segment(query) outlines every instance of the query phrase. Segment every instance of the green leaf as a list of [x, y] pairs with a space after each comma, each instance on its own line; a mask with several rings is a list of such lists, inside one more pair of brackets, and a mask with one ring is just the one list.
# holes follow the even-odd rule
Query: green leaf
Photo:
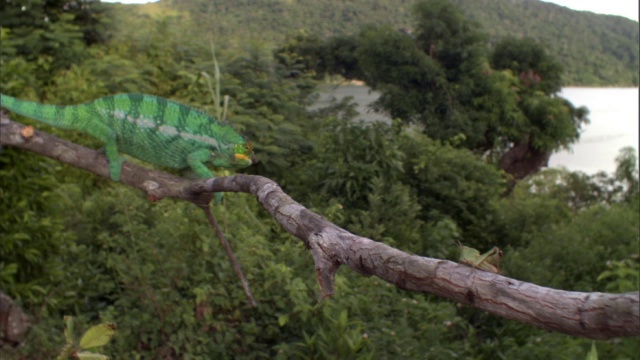
[[11, 278], [18, 272], [18, 264], [16, 263], [11, 263], [4, 265], [4, 263], [0, 269], [0, 278], [7, 279], [6, 281]]
[[281, 326], [285, 326], [288, 321], [288, 315], [280, 315], [282, 316], [278, 316], [278, 324]]
[[116, 325], [112, 323], [105, 323], [98, 325], [94, 326], [85, 332], [80, 341], [80, 349], [86, 349], [102, 346], [108, 343], [108, 342], [115, 333]]
[[74, 324], [73, 317], [71, 316], [64, 316], [65, 327], [64, 332], [65, 340], [67, 344], [69, 344], [73, 343], [73, 334]]
[[595, 341], [592, 341], [592, 346], [590, 351], [587, 355], [586, 360], [598, 360], [597, 347], [596, 349]]

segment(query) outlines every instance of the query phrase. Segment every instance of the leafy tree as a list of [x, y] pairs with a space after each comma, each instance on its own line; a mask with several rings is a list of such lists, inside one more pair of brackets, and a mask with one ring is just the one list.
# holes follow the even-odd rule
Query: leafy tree
[[[78, 186], [61, 184], [50, 174], [61, 167], [55, 163], [45, 160], [27, 165], [28, 157], [11, 149], [4, 149], [0, 161], [0, 194], [2, 198], [1, 205], [0, 244], [0, 280], [3, 289], [17, 299], [31, 304], [37, 315], [46, 315], [48, 308], [41, 314], [38, 307], [47, 305], [45, 295], [55, 293], [63, 289], [59, 284], [65, 277], [66, 270], [65, 263], [61, 258], [61, 254], [74, 252], [75, 234], [65, 226], [65, 213], [60, 211], [78, 191]], [[47, 304], [52, 308], [60, 308], [64, 294], [60, 294]]]
[[380, 177], [391, 183], [398, 179], [402, 171], [404, 155], [400, 150], [397, 138], [385, 123], [375, 123], [370, 126], [337, 120], [327, 122], [323, 132], [325, 134], [317, 145], [321, 150], [316, 161], [318, 167], [313, 172], [315, 176], [315, 181], [325, 195], [337, 197], [354, 207], [361, 208], [366, 204], [367, 195], [371, 189], [371, 182]]
[[490, 61], [493, 68], [498, 70], [509, 69], [518, 76], [524, 87], [533, 91], [540, 91], [548, 95], [555, 94], [561, 90], [562, 82], [561, 77], [563, 70], [561, 64], [548, 54], [541, 44], [530, 38], [525, 38], [519, 39], [511, 37], [507, 37], [499, 42], [495, 47], [491, 55]]
[[460, 8], [451, 5], [450, 1], [442, 0], [432, 0], [428, 1], [417, 1], [413, 9], [415, 25], [415, 40], [421, 51], [437, 61], [447, 72], [447, 81], [457, 83], [465, 77], [481, 68], [486, 50], [484, 34], [477, 30], [479, 25], [467, 19], [462, 13]]
[[[638, 182], [620, 175], [628, 172], [632, 174], [637, 171], [637, 154], [624, 147], [620, 152], [616, 173], [612, 175], [601, 173], [592, 175], [564, 170], [548, 169], [517, 186], [513, 196], [519, 199], [505, 199], [500, 201], [500, 207], [505, 206], [504, 211], [509, 217], [507, 223], [517, 223], [517, 218], [531, 222], [533, 208], [545, 209], [547, 219], [539, 225], [522, 230], [523, 240], [510, 243], [514, 250], [507, 260], [506, 270], [515, 276], [553, 287], [583, 289], [602, 291], [598, 286], [598, 276], [605, 271], [608, 261], [626, 261], [628, 254], [637, 254], [639, 221], [637, 203], [624, 195], [634, 185], [627, 185], [627, 181]], [[526, 198], [531, 205], [524, 209], [514, 209], [510, 204], [522, 202], [521, 197]], [[534, 258], [538, 261], [534, 265], [522, 263]], [[544, 207], [532, 203], [534, 198], [538, 204], [547, 203]], [[571, 252], [572, 257], [559, 260]], [[508, 235], [517, 240], [518, 234]], [[591, 266], [583, 267], [588, 262]]]
[[[407, 133], [401, 140], [401, 148], [407, 159], [404, 164], [404, 173], [403, 182], [409, 185], [422, 210], [419, 218], [429, 224], [430, 228], [423, 236], [428, 240], [420, 244], [421, 252], [432, 254], [429, 249], [436, 249], [451, 255], [451, 244], [457, 239], [470, 246], [482, 248], [494, 245], [503, 246], [502, 242], [487, 236], [487, 230], [493, 227], [495, 213], [491, 202], [504, 192], [504, 184], [501, 173], [493, 166], [484, 162], [480, 157], [465, 149], [458, 149], [454, 145], [430, 139], [425, 135]], [[448, 236], [437, 236], [442, 231]]]
[[[527, 248], [511, 251], [504, 268], [511, 276], [545, 286], [580, 291], [605, 291], [598, 284], [598, 276], [606, 270], [607, 261], [625, 259], [630, 254], [637, 253], [638, 243], [638, 225], [637, 214], [629, 205], [613, 205], [610, 209], [599, 206], [595, 206], [579, 213], [571, 223], [552, 225], [533, 235]], [[572, 257], [566, 257], [569, 252]], [[529, 260], [536, 259], [535, 263]]]
[[[419, 1], [414, 8], [415, 31], [397, 31], [387, 25], [365, 27], [357, 37], [332, 39], [322, 44], [301, 41], [306, 58], [315, 53], [308, 48], [316, 44], [317, 64], [313, 69], [359, 78], [382, 94], [373, 107], [409, 124], [418, 123], [426, 134], [435, 139], [446, 141], [462, 134], [460, 145], [478, 153], [490, 155], [516, 181], [536, 172], [546, 165], [551, 153], [560, 148], [569, 146], [578, 139], [580, 127], [586, 120], [587, 109], [573, 107], [568, 101], [557, 96], [560, 84], [561, 69], [541, 46], [529, 40], [508, 39], [498, 45], [489, 59], [483, 35], [474, 23], [467, 21], [460, 10], [448, 1], [440, 0]], [[352, 50], [355, 57], [344, 56], [345, 50]], [[291, 51], [295, 44], [282, 51]]]
[[619, 154], [616, 160], [617, 166], [614, 177], [618, 182], [623, 183], [624, 191], [623, 197], [625, 201], [631, 202], [638, 199], [640, 192], [640, 182], [638, 168], [638, 155], [636, 150], [632, 147], [626, 147], [621, 149]]
[[407, 122], [419, 121], [432, 116], [456, 116], [453, 105], [450, 101], [450, 91], [446, 77], [446, 73], [439, 63], [417, 48], [415, 42], [409, 35], [385, 26], [364, 29], [360, 38], [360, 44], [356, 53], [359, 65], [366, 81], [369, 86], [382, 92], [381, 97], [376, 101], [375, 108], [388, 112], [394, 118], [400, 118]]
[[39, 61], [44, 67], [38, 69], [40, 77], [47, 78], [57, 70], [65, 68], [87, 57], [86, 47], [106, 41], [105, 9], [99, 1], [88, 0], [76, 1], [13, 0], [0, 2], [0, 12], [3, 13], [1, 27], [10, 31], [11, 36], [2, 42], [3, 56], [23, 57], [28, 61]]
[[[485, 235], [492, 227], [494, 212], [492, 201], [504, 193], [504, 184], [500, 172], [467, 149], [460, 149], [450, 144], [440, 142], [401, 127], [399, 122], [391, 125], [382, 123], [365, 124], [355, 123], [348, 117], [339, 119], [330, 119], [324, 123], [319, 141], [314, 145], [318, 152], [308, 157], [309, 174], [304, 191], [296, 190], [292, 193], [314, 206], [337, 202], [340, 210], [332, 213], [331, 219], [354, 232], [390, 243], [412, 252], [442, 257], [449, 256], [456, 257], [451, 250], [456, 239], [482, 247], [495, 244], [494, 240]], [[314, 188], [315, 197], [308, 194], [309, 187]]]

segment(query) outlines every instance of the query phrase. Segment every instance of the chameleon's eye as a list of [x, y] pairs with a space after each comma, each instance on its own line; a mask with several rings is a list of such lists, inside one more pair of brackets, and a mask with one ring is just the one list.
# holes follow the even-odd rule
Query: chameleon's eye
[[243, 154], [245, 153], [245, 149], [243, 145], [239, 144], [236, 144], [234, 147], [234, 154]]
[[234, 149], [234, 153], [236, 154], [251, 155], [253, 151], [253, 144], [250, 142], [248, 140], [246, 144], [241, 144], [235, 145]]

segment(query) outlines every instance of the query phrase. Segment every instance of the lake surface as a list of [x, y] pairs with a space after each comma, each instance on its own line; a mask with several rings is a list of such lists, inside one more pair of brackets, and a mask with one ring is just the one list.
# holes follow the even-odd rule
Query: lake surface
[[[560, 95], [566, 98], [576, 106], [586, 106], [590, 112], [589, 117], [590, 123], [583, 127], [580, 139], [570, 150], [557, 152], [551, 156], [549, 167], [556, 167], [563, 166], [572, 171], [581, 171], [591, 174], [601, 171], [612, 172], [616, 169], [615, 159], [620, 149], [626, 146], [632, 146], [638, 153], [639, 143], [639, 93], [638, 88], [564, 88]], [[358, 105], [357, 109], [360, 114], [359, 119], [367, 121], [390, 121], [388, 117], [374, 112], [367, 106], [379, 97], [380, 93], [370, 91], [368, 87], [356, 85], [347, 85], [331, 86], [327, 85], [320, 88], [320, 97], [314, 108], [328, 105], [332, 98], [340, 99], [350, 95]]]
[[591, 174], [601, 171], [611, 172], [615, 171], [616, 165], [615, 160], [621, 147], [633, 146], [638, 154], [639, 135], [639, 93], [638, 88], [564, 88], [560, 94], [572, 102], [574, 106], [586, 106], [590, 111], [589, 115], [590, 123], [585, 126], [578, 142], [572, 146], [571, 151], [562, 151], [552, 155], [549, 165], [553, 167], [564, 166], [573, 171], [581, 171]]

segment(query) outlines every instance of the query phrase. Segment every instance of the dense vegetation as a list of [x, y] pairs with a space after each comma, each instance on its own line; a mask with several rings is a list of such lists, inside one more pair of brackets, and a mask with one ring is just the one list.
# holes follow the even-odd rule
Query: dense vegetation
[[[486, 40], [489, 44], [494, 44], [507, 36], [532, 38], [548, 47], [548, 52], [566, 67], [563, 76], [564, 84], [576, 86], [637, 86], [639, 82], [640, 65], [638, 23], [627, 18], [575, 11], [551, 3], [535, 0], [514, 1], [502, 0], [450, 0], [454, 4], [459, 5], [466, 17], [479, 23], [488, 36]], [[395, 29], [412, 29], [411, 14], [412, 0], [298, 1], [200, 0], [163, 0], [159, 2], [140, 6], [135, 12], [129, 7], [117, 6], [119, 18], [132, 19], [147, 15], [171, 14], [177, 17], [189, 18], [197, 21], [199, 33], [214, 34], [218, 42], [239, 45], [253, 41], [278, 46], [289, 35], [295, 32], [317, 35], [322, 38], [338, 35], [349, 35], [359, 32], [363, 26], [370, 25], [388, 24]]]
[[[34, 327], [22, 349], [4, 351], [8, 358], [53, 359], [63, 345], [63, 315], [75, 315], [79, 329], [103, 321], [113, 321], [119, 326], [113, 342], [102, 350], [113, 358], [292, 358], [416, 358], [424, 359], [485, 358], [521, 359], [584, 358], [592, 342], [541, 330], [422, 294], [409, 293], [342, 269], [337, 276], [337, 296], [318, 305], [313, 261], [299, 241], [281, 231], [249, 195], [229, 194], [215, 211], [244, 268], [260, 306], [250, 308], [227, 260], [199, 211], [193, 205], [166, 200], [151, 204], [143, 195], [124, 186], [25, 152], [5, 147], [0, 155], [0, 288], [15, 299], [33, 316]], [[352, 104], [343, 102], [309, 113], [316, 81], [298, 67], [297, 58], [286, 64], [280, 52], [276, 60], [270, 45], [248, 43], [215, 51], [221, 66], [223, 93], [231, 96], [231, 121], [254, 142], [262, 162], [246, 171], [274, 178], [296, 200], [349, 230], [419, 255], [454, 259], [457, 255], [455, 240], [482, 250], [496, 245], [504, 249], [503, 272], [508, 276], [566, 290], [622, 292], [638, 290], [640, 211], [637, 155], [630, 149], [621, 150], [616, 173], [591, 175], [548, 169], [519, 182], [508, 197], [504, 195], [507, 181], [494, 163], [460, 144], [459, 138], [435, 139], [398, 121], [368, 125], [353, 122]], [[81, 14], [66, 10], [63, 2], [48, 10], [49, 1], [31, 0], [28, 4], [39, 11], [59, 11], [64, 14], [39, 25], [49, 41], [66, 44], [84, 56], [70, 57], [66, 51], [25, 51], [41, 41], [28, 41], [30, 32], [2, 24], [2, 93], [58, 104], [77, 103], [116, 92], [146, 92], [188, 103], [214, 113], [205, 73], [214, 74], [211, 46], [197, 34], [196, 20], [176, 14], [156, 14], [131, 28], [122, 17], [96, 9], [94, 23], [79, 22]], [[640, 347], [635, 338], [596, 343], [601, 359], [637, 359]], [[38, 126], [88, 146], [99, 147], [99, 143], [81, 134]], [[101, 36], [85, 38], [88, 25]], [[4, 7], [27, 6], [18, 1], [2, 3]]]

